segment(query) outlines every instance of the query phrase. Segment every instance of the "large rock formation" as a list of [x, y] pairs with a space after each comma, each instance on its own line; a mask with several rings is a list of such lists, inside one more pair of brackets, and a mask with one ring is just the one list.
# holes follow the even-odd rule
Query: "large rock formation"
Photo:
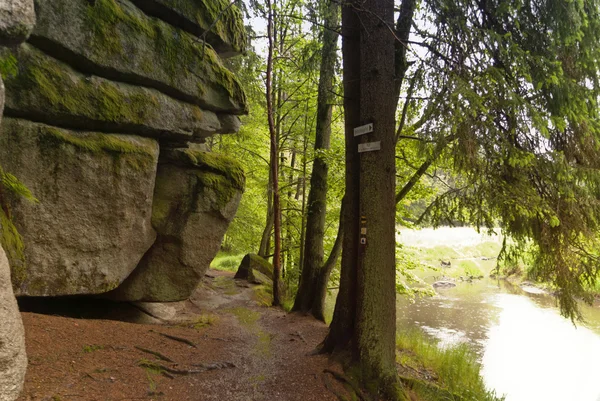
[[39, 201], [35, 204], [19, 199], [12, 203], [13, 218], [26, 245], [26, 273], [15, 276], [17, 294], [41, 296], [52, 295], [101, 293], [114, 289], [131, 273], [144, 253], [154, 242], [156, 235], [151, 225], [152, 199], [159, 149], [155, 141], [141, 137], [70, 131], [20, 119], [4, 118], [3, 133], [0, 137], [0, 165], [9, 166], [13, 174], [26, 183]]
[[[3, 199], [4, 186], [6, 176], [3, 176], [0, 185], [0, 323], [0, 376], [0, 401], [14, 401], [22, 390], [27, 364], [24, 331], [21, 318], [14, 295], [11, 282], [11, 269], [3, 247], [10, 247], [16, 260], [22, 255], [23, 245], [20, 237], [5, 211], [6, 205]], [[5, 0], [0, 3], [0, 45], [12, 45], [20, 43], [28, 37], [35, 22], [33, 0]], [[1, 76], [0, 79], [0, 122], [4, 111], [5, 89]], [[22, 264], [16, 264], [16, 269], [22, 268]]]
[[31, 32], [34, 26], [36, 21], [33, 0], [2, 0], [0, 3], [0, 45], [4, 46], [18, 44], [27, 39]]
[[212, 154], [188, 149], [174, 149], [161, 156], [155, 190], [152, 223], [158, 233], [157, 240], [141, 261], [140, 265], [126, 281], [112, 295], [115, 299], [142, 301], [178, 301], [188, 298], [206, 271], [217, 252], [224, 234], [237, 209], [244, 185], [244, 173], [234, 160], [224, 157], [216, 157]]
[[246, 40], [240, 12], [226, 0], [164, 0], [148, 1], [112, 0], [36, 0], [37, 24], [26, 44], [0, 52], [0, 67], [5, 75], [6, 93], [5, 117], [0, 135], [0, 165], [27, 185], [39, 201], [36, 205], [14, 197], [9, 203], [13, 220], [23, 239], [21, 253], [8, 250], [16, 293], [25, 296], [48, 296], [102, 293], [123, 300], [173, 301], [188, 297], [208, 267], [237, 208], [244, 182], [242, 168], [225, 156], [190, 149], [191, 143], [202, 144], [209, 135], [236, 132], [240, 125], [239, 116], [247, 111], [245, 96], [236, 77], [222, 65], [221, 58], [242, 52]]
[[[23, 326], [15, 298], [12, 291], [10, 280], [10, 270], [5, 253], [0, 246], [0, 318], [2, 322], [0, 325], [0, 401], [11, 401], [17, 398], [21, 390], [25, 374], [27, 363], [27, 359], [25, 351], [24, 334]], [[0, 230], [5, 228], [0, 226]]]

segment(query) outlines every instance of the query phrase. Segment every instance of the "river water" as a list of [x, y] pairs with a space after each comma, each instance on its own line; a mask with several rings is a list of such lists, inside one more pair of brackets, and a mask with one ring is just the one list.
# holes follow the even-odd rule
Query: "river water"
[[[431, 336], [440, 340], [441, 347], [465, 342], [478, 354], [485, 383], [499, 395], [506, 395], [506, 401], [600, 401], [600, 307], [581, 306], [586, 323], [574, 325], [571, 321], [560, 316], [553, 297], [530, 287], [522, 288], [504, 281], [487, 278], [471, 283], [458, 283], [457, 287], [437, 290], [438, 295], [432, 298], [422, 298], [411, 304], [406, 300], [399, 300], [397, 315], [398, 327], [419, 327]], [[402, 236], [405, 242], [425, 244], [422, 237], [429, 237], [439, 244], [436, 236], [449, 238], [458, 244], [466, 229], [458, 229], [463, 230], [440, 236], [439, 232], [431, 232], [411, 238], [405, 232]], [[470, 235], [466, 242], [473, 242]]]

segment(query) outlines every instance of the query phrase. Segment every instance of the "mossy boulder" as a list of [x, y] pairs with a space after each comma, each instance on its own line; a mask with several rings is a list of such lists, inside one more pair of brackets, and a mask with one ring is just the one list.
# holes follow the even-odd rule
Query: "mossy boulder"
[[148, 13], [156, 16], [187, 31], [211, 44], [222, 57], [229, 57], [243, 52], [247, 44], [247, 37], [242, 14], [240, 10], [228, 0], [132, 0], [136, 5]]
[[12, 255], [13, 281], [17, 295], [46, 296], [104, 293], [115, 288], [132, 272], [155, 239], [156, 234], [152, 227], [152, 199], [159, 153], [158, 144], [153, 140], [139, 137], [88, 132], [77, 132], [4, 116], [0, 138], [0, 165], [7, 171], [18, 177], [33, 193], [39, 202], [33, 203], [20, 198], [8, 198], [13, 221], [22, 239], [24, 258], [24, 265], [15, 251]]
[[144, 257], [136, 269], [119, 288], [107, 295], [116, 300], [161, 302], [176, 301], [188, 298], [199, 283], [219, 249], [224, 235], [237, 209], [244, 186], [244, 174], [238, 163], [231, 158], [217, 154], [194, 151], [186, 148], [163, 152], [159, 165], [154, 196], [152, 224], [158, 235], [156, 242]]
[[[10, 268], [4, 250], [0, 246], [0, 359], [0, 400], [5, 401], [11, 401], [17, 399], [22, 388], [24, 380], [27, 364], [27, 359], [25, 347], [24, 329], [19, 311], [10, 282]], [[5, 229], [0, 223], [0, 230]]]
[[36, 19], [33, 0], [2, 0], [0, 3], [0, 45], [13, 45], [18, 44], [26, 40], [35, 25]]
[[244, 256], [234, 278], [237, 279], [244, 279], [252, 283], [261, 284], [272, 285], [273, 275], [273, 265], [263, 258], [256, 254], [251, 253]]
[[201, 110], [198, 106], [176, 100], [156, 90], [116, 82], [93, 76], [85, 76], [66, 65], [48, 56], [31, 46], [24, 44], [16, 50], [1, 50], [0, 55], [16, 57], [18, 70], [15, 76], [8, 77], [5, 82], [6, 88], [5, 114], [11, 116], [39, 121], [49, 124], [77, 129], [98, 130], [104, 132], [130, 133], [178, 143], [189, 141], [202, 141], [206, 137], [222, 131], [218, 116], [213, 112]]
[[204, 109], [220, 113], [242, 114], [247, 111], [246, 99], [240, 84], [234, 75], [226, 69], [211, 46], [205, 45], [190, 34], [156, 18], [149, 17], [127, 0], [97, 0], [93, 2], [85, 0], [36, 0], [38, 23], [29, 41], [48, 54], [60, 59], [84, 72], [124, 82], [155, 88], [171, 96], [197, 105]]

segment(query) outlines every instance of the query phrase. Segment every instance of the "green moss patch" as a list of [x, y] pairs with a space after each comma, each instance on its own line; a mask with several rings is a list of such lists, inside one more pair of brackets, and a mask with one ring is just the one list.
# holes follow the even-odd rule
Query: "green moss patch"
[[229, 1], [223, 0], [157, 0], [161, 3], [179, 12], [190, 21], [198, 25], [199, 30], [195, 33], [206, 33], [207, 40], [219, 46], [218, 40], [229, 46], [235, 51], [241, 52], [245, 49], [247, 41], [247, 37], [245, 28], [243, 24], [243, 17], [241, 11], [235, 6], [230, 6]]
[[[186, 149], [177, 153], [179, 159], [192, 165], [225, 177], [232, 182], [232, 185], [239, 190], [243, 190], [245, 186], [245, 176], [244, 171], [240, 163], [236, 160], [230, 157], [221, 154], [209, 152], [197, 151], [190, 149]], [[214, 186], [210, 181], [215, 178], [207, 174], [206, 181], [207, 186]]]
[[[16, 54], [19, 61], [19, 73], [16, 77], [7, 79], [6, 84], [8, 90], [14, 100], [19, 103], [29, 100], [44, 108], [44, 112], [74, 115], [96, 120], [143, 125], [150, 118], [160, 111], [157, 99], [142, 92], [124, 90], [112, 82], [87, 79], [69, 72], [69, 68], [61, 63], [48, 57], [24, 44]], [[4, 50], [3, 56], [9, 55], [8, 50]], [[37, 98], [38, 93], [41, 99]]]
[[[158, 20], [146, 16], [129, 3], [116, 0], [98, 0], [93, 4], [87, 5], [86, 22], [92, 29], [90, 46], [96, 62], [103, 63], [102, 58], [118, 56], [121, 62], [129, 64], [136, 59], [141, 69], [154, 76], [153, 68], [159, 67], [164, 71], [157, 73], [171, 83], [175, 87], [180, 79], [187, 78], [193, 71], [193, 79], [200, 81], [194, 86], [200, 98], [206, 91], [205, 87], [209, 85], [218, 91], [225, 91], [234, 101], [245, 107], [245, 96], [237, 79], [223, 64], [211, 46], [204, 44], [193, 36]], [[236, 15], [228, 24], [233, 28], [239, 29], [242, 19]], [[222, 5], [215, 5], [211, 0], [206, 7], [211, 13], [221, 9]], [[221, 26], [227, 19], [225, 14], [214, 29], [223, 29], [224, 34], [230, 32]], [[131, 44], [135, 46], [133, 58], [129, 51]], [[245, 29], [241, 24], [243, 38], [245, 42]], [[140, 37], [139, 43], [132, 43], [135, 37]], [[186, 1], [192, 6], [197, 2]], [[130, 68], [137, 69], [132, 64]]]
[[123, 157], [127, 164], [136, 171], [141, 171], [149, 168], [156, 162], [156, 152], [150, 144], [138, 143], [133, 143], [113, 135], [97, 133], [80, 133], [76, 135], [67, 131], [48, 126], [40, 127], [40, 141], [44, 147], [59, 147], [65, 145], [74, 147], [79, 151], [95, 154], [105, 153], [117, 160]]
[[24, 253], [25, 248], [22, 237], [21, 237], [12, 221], [2, 208], [0, 206], [0, 243], [6, 252], [11, 268], [11, 275], [13, 286], [17, 288], [27, 280], [27, 274], [26, 263]]

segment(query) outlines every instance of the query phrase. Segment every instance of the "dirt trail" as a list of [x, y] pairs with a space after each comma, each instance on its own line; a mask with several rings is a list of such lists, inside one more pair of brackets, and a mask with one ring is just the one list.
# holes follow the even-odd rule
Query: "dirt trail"
[[[255, 287], [234, 279], [231, 273], [210, 271], [197, 292], [187, 301], [152, 309], [150, 313], [156, 318], [146, 317], [149, 322], [163, 320], [163, 324], [137, 324], [106, 320], [85, 320], [23, 312], [29, 364], [24, 391], [19, 400], [107, 400], [163, 400], [167, 401], [206, 400], [233, 401], [240, 400], [309, 401], [338, 399], [324, 386], [324, 369], [340, 370], [339, 366], [322, 356], [309, 356], [328, 331], [325, 325], [310, 318], [286, 313], [279, 309], [261, 306], [260, 294]], [[174, 362], [160, 360], [159, 356], [166, 357]], [[192, 342], [193, 346], [176, 339]], [[183, 371], [195, 372], [184, 376]]]

